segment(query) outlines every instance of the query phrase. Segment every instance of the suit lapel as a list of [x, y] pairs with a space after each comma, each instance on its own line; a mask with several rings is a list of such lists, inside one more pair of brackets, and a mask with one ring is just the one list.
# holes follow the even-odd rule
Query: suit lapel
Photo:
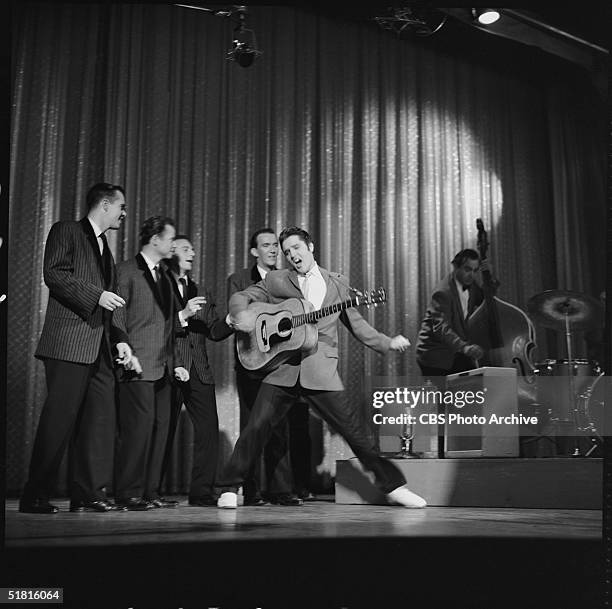
[[182, 307], [186, 305], [188, 298], [188, 291], [189, 281], [187, 284], [185, 291], [185, 295], [181, 296], [179, 287], [178, 280], [170, 271], [167, 276], [170, 278], [173, 292], [177, 302], [181, 303]]
[[168, 318], [172, 307], [172, 283], [175, 281], [170, 276], [165, 266], [160, 264], [160, 278], [158, 286], [161, 297], [161, 307], [165, 317]]
[[261, 276], [258, 270], [257, 265], [256, 263], [251, 269], [250, 274], [250, 279], [251, 279], [253, 283], [257, 283], [261, 280]]
[[[191, 277], [187, 277], [187, 279], [186, 300], [196, 297], [198, 295], [197, 293], [196, 284], [189, 278]], [[204, 289], [201, 293], [202, 296], [204, 293]]]
[[293, 269], [291, 269], [288, 274], [288, 278], [291, 284], [292, 284], [299, 294], [298, 298], [299, 297], [302, 298], [304, 297], [299, 284], [298, 276], [297, 272]]
[[475, 290], [473, 285], [471, 285], [468, 290], [469, 295], [468, 302], [468, 313], [467, 317], [469, 318], [472, 314], [474, 311], [476, 307], [475, 303], [476, 295]]
[[454, 278], [451, 273], [449, 280], [449, 285], [452, 295], [452, 305], [455, 309], [455, 313], [459, 320], [463, 329], [466, 330], [466, 321], [460, 299], [456, 283]]
[[[105, 281], [102, 257], [100, 253], [98, 241], [92, 226], [90, 222], [87, 217], [80, 220], [81, 225], [93, 250], [94, 256], [103, 281], [105, 284]], [[111, 263], [112, 261], [112, 255], [111, 257]]]
[[[142, 272], [145, 280], [149, 286], [160, 309], [165, 312], [165, 308], [162, 299], [162, 294], [153, 278], [152, 274], [146, 262], [140, 253], [136, 257], [137, 266]], [[163, 271], [161, 271], [162, 276], [163, 278]]]
[[326, 307], [333, 303], [338, 301], [335, 295], [335, 290], [330, 289], [334, 285], [331, 280], [329, 273], [325, 268], [319, 267], [320, 272], [325, 282], [326, 288], [326, 292], [325, 296], [321, 305], [321, 309]]

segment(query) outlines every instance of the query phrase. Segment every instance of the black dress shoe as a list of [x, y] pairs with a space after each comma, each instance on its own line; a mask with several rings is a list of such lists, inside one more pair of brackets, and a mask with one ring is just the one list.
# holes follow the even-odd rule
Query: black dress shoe
[[251, 497], [244, 497], [244, 506], [254, 506], [258, 507], [267, 505], [271, 502], [258, 495]]
[[211, 496], [192, 496], [194, 497], [189, 497], [188, 502], [189, 506], [195, 506], [202, 507], [215, 506], [216, 508], [217, 503], [217, 499]]
[[127, 511], [127, 507], [122, 505], [117, 505], [104, 500], [96, 500], [94, 501], [71, 501], [70, 508], [70, 512], [98, 512], [121, 511]]
[[178, 501], [170, 500], [160, 497], [158, 498], [147, 500], [156, 508], [174, 508], [178, 507], [179, 503]]
[[30, 501], [22, 500], [19, 504], [19, 512], [37, 514], [54, 514], [59, 512], [59, 508], [56, 506], [49, 503], [47, 499], [35, 499]]
[[288, 506], [303, 506], [303, 500], [295, 496], [288, 494], [278, 494], [276, 495], [270, 495], [270, 501], [273, 505]]
[[117, 499], [116, 502], [118, 506], [123, 507], [129, 511], [145, 511], [150, 510], [156, 508], [152, 503], [141, 498], [129, 498], [127, 499]]

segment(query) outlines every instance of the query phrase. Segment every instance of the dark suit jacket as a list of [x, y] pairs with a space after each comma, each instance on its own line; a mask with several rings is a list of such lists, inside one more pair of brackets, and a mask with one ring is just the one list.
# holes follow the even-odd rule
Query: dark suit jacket
[[[116, 291], [117, 280], [114, 261], [110, 251], [110, 282], [106, 283], [103, 272], [103, 265], [96, 236], [89, 220], [84, 218], [79, 221], [59, 221], [52, 226], [46, 242], [43, 267], [45, 282], [49, 289], [49, 298], [44, 325], [35, 355], [39, 358], [49, 358], [85, 364], [93, 363], [98, 356], [105, 326], [109, 330], [111, 314], [98, 305], [100, 296], [104, 290]], [[125, 336], [107, 332], [105, 336], [113, 342], [125, 340]]]
[[[257, 283], [262, 280], [256, 263], [254, 265], [236, 272], [228, 277], [227, 283], [226, 302], [229, 303], [231, 296], [235, 293], [243, 290], [249, 286]], [[254, 379], [262, 379], [263, 376], [261, 372], [245, 370], [239, 361], [237, 349], [234, 349], [235, 361], [235, 365], [236, 369], [241, 371], [246, 375]]]
[[[460, 352], [469, 343], [468, 334], [468, 325], [464, 317], [455, 281], [452, 272], [438, 284], [435, 288], [421, 326], [416, 345], [416, 357], [418, 362], [426, 366], [450, 370], [456, 353]], [[469, 289], [468, 318], [484, 299], [482, 289], [474, 282]]]
[[[306, 389], [336, 391], [344, 388], [338, 373], [338, 335], [337, 324], [338, 318], [360, 342], [381, 353], [385, 353], [389, 350], [390, 338], [371, 327], [353, 307], [322, 318], [317, 322], [318, 336], [317, 350], [282, 364], [264, 378], [263, 382], [281, 386], [293, 387], [299, 381], [301, 386]], [[282, 269], [269, 272], [263, 280], [232, 296], [229, 303], [230, 314], [235, 315], [246, 308], [250, 302], [260, 301], [278, 304], [289, 298], [304, 298], [299, 286], [298, 276], [295, 270]], [[326, 295], [321, 308], [346, 300], [350, 297], [348, 278], [319, 267], [327, 287]]]
[[139, 377], [129, 373], [123, 374], [120, 380], [125, 381], [137, 380], [152, 381], [162, 378], [166, 369], [171, 375], [174, 368], [183, 365], [181, 357], [175, 357], [174, 348], [174, 334], [175, 312], [172, 280], [168, 275], [164, 266], [160, 264], [161, 274], [159, 290], [143, 257], [139, 254], [134, 258], [117, 264], [118, 292], [126, 301], [125, 307], [116, 310], [113, 317], [114, 324], [127, 335], [134, 354], [137, 356], [143, 370]]
[[243, 269], [234, 273], [228, 277], [227, 284], [227, 303], [233, 294], [244, 289], [250, 285], [257, 283], [261, 280], [261, 276], [259, 272], [256, 264], [251, 267]]
[[[209, 384], [214, 384], [213, 373], [208, 360], [206, 345], [206, 339], [217, 341], [222, 340], [234, 332], [223, 320], [218, 319], [214, 299], [208, 291], [202, 290], [208, 302], [193, 316], [188, 319], [188, 325], [184, 327], [178, 322], [175, 326], [176, 349], [180, 355], [184, 366], [187, 370], [191, 370], [192, 363], [202, 383]], [[181, 296], [176, 278], [171, 274], [176, 314], [185, 307], [188, 300], [197, 296], [199, 292], [198, 285], [188, 277], [185, 297]]]

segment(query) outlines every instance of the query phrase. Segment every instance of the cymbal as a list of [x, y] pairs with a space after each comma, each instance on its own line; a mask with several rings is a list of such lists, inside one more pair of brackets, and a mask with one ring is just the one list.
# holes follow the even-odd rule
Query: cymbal
[[596, 299], [584, 293], [562, 290], [547, 290], [532, 297], [528, 302], [528, 310], [543, 326], [555, 329], [565, 329], [566, 317], [571, 330], [584, 330], [591, 329], [603, 323], [603, 305]]

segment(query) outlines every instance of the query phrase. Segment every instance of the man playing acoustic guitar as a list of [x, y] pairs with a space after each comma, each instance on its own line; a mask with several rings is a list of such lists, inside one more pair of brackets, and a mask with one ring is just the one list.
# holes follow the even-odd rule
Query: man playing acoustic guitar
[[[242, 484], [253, 461], [259, 457], [275, 425], [284, 418], [298, 398], [302, 397], [316, 413], [344, 438], [365, 468], [374, 474], [376, 484], [386, 496], [390, 504], [414, 508], [426, 507], [426, 501], [408, 489], [403, 475], [392, 462], [382, 458], [363, 425], [355, 405], [341, 398], [343, 386], [338, 374], [337, 325], [338, 318], [360, 342], [380, 353], [386, 353], [390, 350], [404, 352], [411, 343], [402, 335], [390, 338], [371, 327], [355, 309], [349, 308], [323, 317], [317, 322], [318, 342], [316, 349], [308, 352], [298, 351], [272, 371], [264, 378], [247, 425], [238, 439], [231, 457], [218, 484], [220, 492], [218, 508], [237, 508], [237, 490]], [[349, 299], [350, 292], [347, 278], [319, 267], [313, 256], [314, 246], [310, 235], [302, 228], [292, 227], [283, 230], [279, 237], [281, 248], [291, 268], [269, 272], [262, 281], [234, 294], [229, 301], [229, 323], [238, 332], [253, 332], [257, 315], [248, 305], [253, 302], [278, 304], [288, 299], [304, 299], [310, 302], [315, 310]]]

